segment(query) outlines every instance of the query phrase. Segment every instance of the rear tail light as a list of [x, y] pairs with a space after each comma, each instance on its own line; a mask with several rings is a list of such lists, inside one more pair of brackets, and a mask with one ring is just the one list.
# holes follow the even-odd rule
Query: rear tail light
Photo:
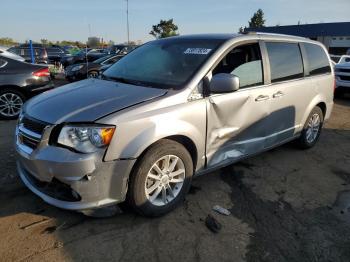
[[42, 69], [41, 69], [32, 73], [33, 76], [40, 77], [46, 77], [50, 76], [50, 73], [48, 68], [44, 68]]

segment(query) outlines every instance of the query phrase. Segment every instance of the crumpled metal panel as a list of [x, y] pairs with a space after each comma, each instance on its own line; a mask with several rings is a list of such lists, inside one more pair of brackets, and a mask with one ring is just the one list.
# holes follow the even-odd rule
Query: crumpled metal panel
[[208, 122], [207, 145], [207, 162], [209, 167], [238, 159], [245, 155], [253, 153], [265, 147], [265, 138], [266, 134], [264, 125], [269, 113], [269, 108], [268, 103], [262, 102], [256, 102], [255, 98], [263, 92], [262, 90], [256, 90], [236, 92], [227, 94], [212, 96], [207, 100]]

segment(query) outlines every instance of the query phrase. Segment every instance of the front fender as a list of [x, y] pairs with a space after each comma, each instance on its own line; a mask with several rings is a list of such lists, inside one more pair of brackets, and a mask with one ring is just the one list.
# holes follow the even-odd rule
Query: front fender
[[198, 158], [197, 167], [202, 166], [200, 161], [204, 161], [205, 149], [206, 123], [206, 114], [205, 99], [184, 103], [161, 108], [153, 108], [148, 111], [144, 109], [140, 108], [134, 111], [125, 113], [113, 120], [117, 126], [115, 134], [107, 151], [105, 157], [105, 161], [109, 161], [119, 159], [138, 158], [149, 146], [163, 138], [171, 136], [184, 136], [190, 139], [196, 147]]

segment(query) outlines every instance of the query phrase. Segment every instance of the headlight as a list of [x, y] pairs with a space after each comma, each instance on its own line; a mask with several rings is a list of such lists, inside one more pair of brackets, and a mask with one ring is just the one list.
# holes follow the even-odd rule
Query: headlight
[[58, 138], [58, 144], [60, 144], [71, 148], [83, 153], [91, 153], [96, 151], [100, 148], [108, 146], [113, 136], [115, 130], [115, 126], [64, 126], [61, 131]]
[[72, 55], [71, 57], [67, 57], [67, 61], [72, 61], [73, 59]]
[[81, 67], [82, 69], [84, 65], [76, 65], [78, 66], [74, 66], [71, 70], [72, 71], [77, 71], [81, 69]]

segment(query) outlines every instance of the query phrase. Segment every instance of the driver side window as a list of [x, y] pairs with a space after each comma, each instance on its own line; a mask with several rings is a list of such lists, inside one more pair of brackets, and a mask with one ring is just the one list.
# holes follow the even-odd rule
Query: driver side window
[[253, 43], [239, 46], [231, 50], [220, 62], [213, 71], [213, 75], [220, 73], [224, 73], [236, 75], [240, 80], [240, 88], [243, 88], [261, 85], [263, 84], [263, 75], [262, 62], [260, 48], [258, 43]]

